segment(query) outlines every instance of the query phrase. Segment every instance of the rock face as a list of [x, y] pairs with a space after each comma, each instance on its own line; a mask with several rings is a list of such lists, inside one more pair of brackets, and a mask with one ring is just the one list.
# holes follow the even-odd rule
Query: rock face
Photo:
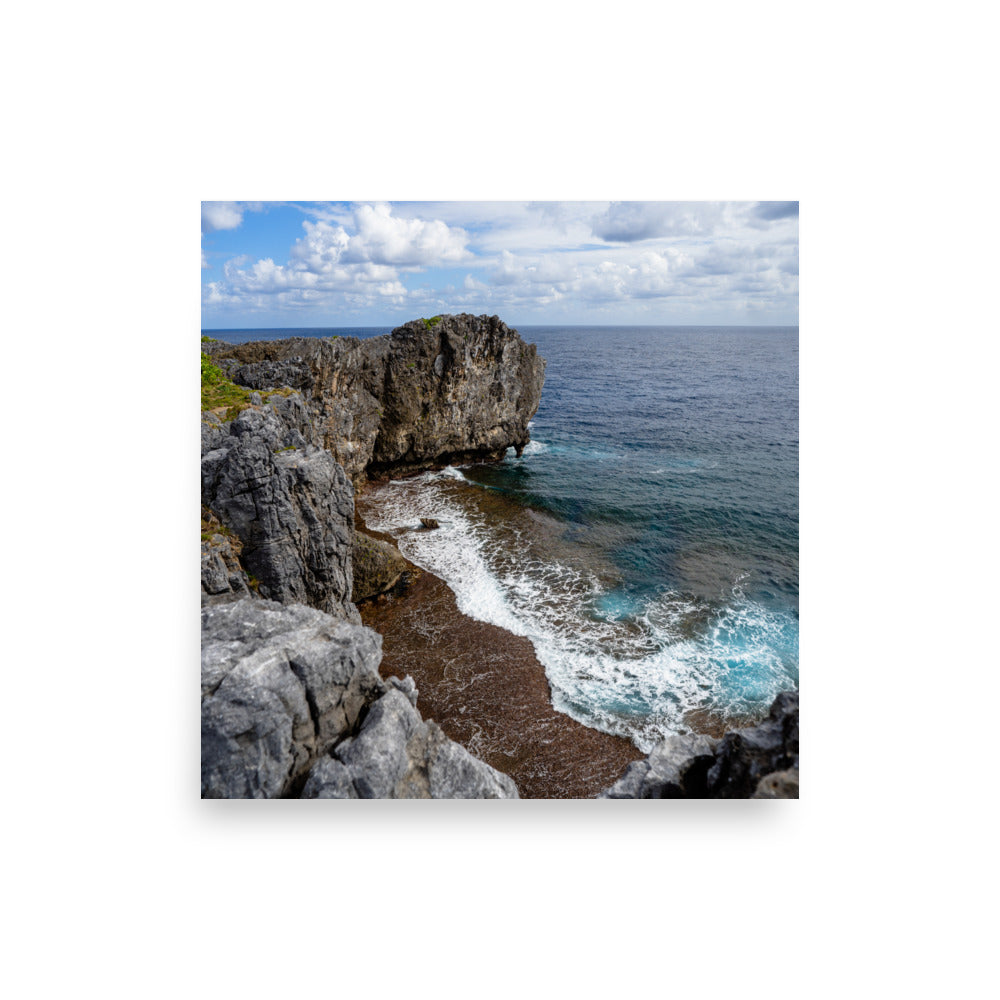
[[354, 338], [298, 338], [238, 345], [208, 344], [204, 347], [235, 382], [261, 391], [286, 386], [303, 390], [315, 428], [311, 443], [329, 450], [356, 483], [369, 475], [406, 472], [448, 463], [501, 458], [509, 446], [520, 452], [530, 439], [527, 425], [539, 405], [546, 362], [499, 318], [464, 314], [409, 322], [385, 336], [361, 340]]
[[365, 719], [357, 736], [344, 742], [312, 768], [302, 794], [302, 798], [518, 798], [517, 790], [512, 780], [475, 758], [459, 745], [448, 739], [435, 723], [423, 721], [404, 689], [393, 689], [376, 702]]
[[257, 405], [245, 410], [228, 424], [210, 418], [203, 422], [202, 461], [202, 502], [241, 540], [241, 564], [258, 582], [260, 595], [281, 602], [301, 602], [360, 624], [360, 619], [351, 601], [352, 586], [353, 486], [329, 453], [306, 442], [313, 432], [303, 399], [297, 394], [273, 397], [265, 406], [257, 395]]
[[248, 407], [227, 422], [215, 412], [202, 413], [202, 797], [210, 798], [338, 797], [517, 798], [514, 782], [475, 758], [417, 712], [414, 682], [380, 678], [381, 636], [362, 626], [354, 602], [393, 587], [408, 566], [396, 547], [354, 531], [354, 480], [363, 481], [367, 472], [406, 471], [457, 460], [500, 458], [511, 445], [520, 451], [528, 440], [527, 424], [539, 404], [545, 361], [497, 318], [462, 316], [415, 322], [375, 339], [297, 339], [237, 346], [202, 342], [229, 378], [253, 390]]
[[288, 796], [316, 759], [356, 729], [362, 712], [386, 690], [377, 670], [381, 657], [381, 637], [367, 628], [336, 620], [316, 610], [297, 605], [283, 606], [269, 601], [248, 598], [235, 602], [202, 608], [202, 794], [205, 798], [267, 798]]
[[728, 733], [721, 739], [702, 736], [674, 736], [655, 748], [645, 760], [633, 762], [619, 781], [600, 795], [604, 798], [798, 798], [798, 721], [799, 697], [797, 692], [783, 692], [773, 702], [768, 719], [757, 726]]
[[265, 798], [301, 796], [311, 798], [517, 798], [515, 784], [446, 738], [435, 724], [423, 721], [415, 707], [417, 694], [412, 679], [382, 681], [377, 670], [381, 657], [381, 637], [369, 629], [341, 621], [310, 608], [249, 598], [202, 608], [202, 794], [204, 798]]
[[354, 534], [354, 541], [352, 555], [353, 577], [353, 590], [351, 599], [355, 603], [385, 592], [394, 587], [408, 569], [406, 561], [397, 548], [389, 542], [375, 538], [356, 530]]
[[240, 541], [221, 525], [218, 520], [207, 508], [203, 508], [202, 520], [201, 569], [202, 593], [202, 603], [219, 603], [238, 599], [250, 593], [250, 583], [239, 559], [242, 548]]

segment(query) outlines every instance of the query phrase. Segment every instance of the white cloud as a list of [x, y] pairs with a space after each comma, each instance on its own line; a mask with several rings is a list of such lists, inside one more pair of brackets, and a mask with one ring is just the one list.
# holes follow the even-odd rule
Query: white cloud
[[346, 259], [410, 267], [424, 267], [460, 263], [472, 257], [466, 248], [467, 237], [462, 229], [450, 227], [440, 220], [427, 221], [417, 218], [408, 219], [393, 216], [389, 204], [360, 205], [354, 216], [358, 234], [349, 240]]
[[[332, 213], [324, 213], [315, 221], [303, 221], [304, 235], [294, 242], [284, 265], [268, 257], [251, 262], [245, 257], [232, 258], [223, 266], [224, 280], [206, 284], [202, 303], [209, 308], [242, 304], [251, 309], [328, 305], [342, 302], [361, 309], [376, 302], [402, 304], [411, 293], [400, 280], [400, 270], [416, 271], [426, 267], [466, 262], [472, 258], [464, 231], [437, 220], [396, 218], [387, 204], [358, 206], [351, 217], [356, 233], [349, 234], [346, 219], [338, 223]], [[233, 203], [211, 203], [207, 214], [210, 225], [219, 228], [234, 222], [241, 210]]]
[[[784, 213], [761, 229], [757, 203], [596, 203], [460, 203], [296, 205], [306, 216], [301, 235], [287, 251], [287, 260], [232, 258], [223, 268], [223, 280], [206, 284], [205, 306], [220, 312], [248, 309], [322, 308], [332, 315], [396, 306], [418, 312], [425, 304], [435, 312], [483, 310], [546, 322], [572, 313], [584, 322], [591, 311], [612, 322], [640, 316], [642, 322], [669, 322], [733, 316], [755, 310], [788, 318], [798, 315], [798, 219]], [[411, 278], [430, 267], [450, 268], [464, 264], [464, 274]], [[543, 311], [555, 302], [561, 310]]]
[[244, 210], [239, 202], [202, 202], [202, 231], [206, 233], [215, 231], [236, 229], [241, 224]]
[[306, 236], [298, 239], [291, 249], [291, 258], [305, 269], [317, 273], [328, 271], [338, 264], [347, 248], [350, 239], [343, 227], [322, 220], [315, 223], [306, 221], [302, 224], [306, 231]]
[[593, 220], [593, 234], [609, 242], [632, 242], [660, 237], [697, 236], [710, 236], [727, 221], [727, 207], [726, 203], [701, 202], [615, 202]]

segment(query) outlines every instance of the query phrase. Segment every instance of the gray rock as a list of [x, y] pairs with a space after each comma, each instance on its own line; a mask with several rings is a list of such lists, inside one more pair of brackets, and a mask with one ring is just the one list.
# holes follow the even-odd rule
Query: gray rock
[[354, 787], [348, 768], [340, 761], [332, 757], [324, 757], [313, 766], [301, 795], [302, 799], [357, 799], [358, 795]]
[[356, 603], [392, 589], [408, 569], [408, 564], [397, 548], [390, 543], [370, 536], [356, 530], [353, 537], [352, 560], [353, 587], [351, 600]]
[[360, 340], [356, 338], [299, 338], [235, 345], [207, 344], [206, 349], [221, 366], [224, 360], [236, 362], [227, 369], [232, 380], [258, 390], [288, 386], [301, 389], [311, 413], [313, 434], [309, 443], [328, 449], [356, 483], [364, 480], [366, 475], [405, 472], [453, 462], [501, 458], [509, 446], [520, 452], [530, 439], [527, 425], [539, 405], [546, 362], [498, 317], [463, 315], [444, 316], [430, 326], [419, 319], [401, 326], [386, 336]]
[[728, 798], [747, 798], [753, 795], [762, 777], [777, 771], [798, 770], [799, 762], [798, 730], [799, 718], [799, 696], [797, 690], [779, 694], [772, 705], [768, 719], [754, 727], [727, 733], [719, 743], [712, 766], [706, 773], [703, 787], [699, 792], [705, 797]]
[[258, 582], [260, 596], [277, 601], [304, 603], [358, 624], [360, 619], [352, 601], [353, 488], [342, 469], [328, 452], [307, 444], [303, 430], [311, 434], [311, 424], [300, 396], [274, 397], [265, 405], [246, 409], [229, 423], [203, 421], [202, 501], [240, 540], [242, 565]]
[[396, 677], [390, 677], [387, 682], [390, 686], [395, 688], [404, 694], [413, 706], [416, 707], [418, 692], [414, 679], [408, 675], [403, 680]]
[[370, 629], [350, 624], [301, 605], [281, 605], [262, 599], [248, 598], [202, 608], [202, 797], [219, 798], [517, 798], [515, 783], [449, 740], [435, 723], [423, 720], [415, 707], [417, 694], [413, 678], [382, 680], [376, 671], [381, 657], [381, 637]]
[[519, 797], [516, 786], [512, 779], [480, 761], [457, 743], [447, 739], [437, 725], [428, 721], [427, 726], [430, 732], [424, 759], [428, 777], [430, 797], [436, 799], [495, 799]]
[[296, 783], [322, 755], [356, 729], [363, 711], [385, 692], [385, 686], [376, 672], [381, 656], [381, 637], [369, 629], [337, 620], [312, 608], [248, 599], [206, 607], [202, 610], [202, 796], [208, 798], [267, 798], [293, 795]]
[[422, 799], [463, 798], [518, 798], [517, 788], [512, 780], [474, 757], [458, 744], [450, 740], [435, 723], [423, 720], [415, 707], [416, 693], [412, 678], [401, 681], [393, 677], [388, 682], [391, 689], [374, 703], [355, 737], [345, 740], [333, 749], [331, 757], [314, 765], [304, 789], [302, 797]]
[[756, 726], [730, 732], [719, 740], [704, 736], [674, 736], [657, 746], [645, 760], [632, 762], [618, 782], [598, 797], [607, 798], [798, 798], [798, 691], [780, 693], [772, 705], [768, 719]]
[[420, 520], [423, 527], [430, 530], [437, 529], [440, 527], [439, 521], [437, 519], [426, 517], [421, 517]]
[[249, 580], [240, 562], [232, 540], [217, 533], [201, 543], [201, 564], [202, 604], [241, 599], [250, 593]]
[[656, 747], [645, 760], [631, 762], [621, 780], [600, 795], [605, 798], [682, 798], [687, 796], [686, 775], [695, 773], [699, 765], [706, 766], [711, 764], [717, 740], [703, 735], [674, 735]]
[[357, 737], [338, 750], [337, 755], [351, 773], [360, 798], [389, 798], [414, 796], [396, 794], [411, 765], [406, 749], [411, 736], [423, 724], [419, 714], [402, 692], [393, 689], [376, 702], [368, 714]]

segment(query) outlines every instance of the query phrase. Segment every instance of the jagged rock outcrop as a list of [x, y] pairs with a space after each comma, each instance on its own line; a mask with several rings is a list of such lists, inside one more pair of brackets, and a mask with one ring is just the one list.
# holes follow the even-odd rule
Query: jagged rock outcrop
[[206, 344], [205, 348], [235, 382], [261, 391], [286, 386], [301, 389], [310, 409], [314, 434], [310, 442], [329, 450], [356, 483], [369, 475], [404, 472], [451, 463], [501, 458], [509, 446], [521, 451], [530, 439], [527, 425], [539, 405], [546, 362], [499, 318], [464, 314], [409, 322], [384, 336], [362, 340], [355, 338], [295, 338], [238, 345]]
[[360, 624], [360, 619], [352, 602], [353, 488], [344, 471], [326, 451], [307, 442], [314, 433], [307, 408], [299, 394], [272, 397], [266, 404], [256, 392], [251, 398], [252, 405], [227, 424], [209, 414], [202, 422], [202, 501], [241, 541], [241, 566], [256, 579], [261, 596], [281, 602], [300, 602]]
[[203, 507], [202, 512], [201, 574], [203, 604], [236, 600], [250, 594], [250, 581], [240, 561], [241, 543], [208, 509]]
[[771, 707], [768, 719], [754, 727], [729, 732], [720, 739], [703, 736], [674, 736], [655, 748], [645, 760], [633, 762], [615, 785], [601, 793], [600, 798], [798, 798], [798, 734], [799, 692], [790, 691], [778, 695]]
[[412, 679], [382, 681], [377, 670], [381, 657], [381, 636], [369, 629], [342, 621], [305, 606], [249, 598], [202, 608], [202, 797], [212, 798], [336, 797], [517, 798], [515, 784], [446, 738], [435, 724], [422, 720], [415, 707], [417, 693]]
[[389, 542], [376, 538], [355, 529], [352, 554], [353, 588], [351, 599], [354, 603], [365, 600], [392, 589], [408, 571], [408, 564], [397, 548]]
[[273, 798], [295, 793], [297, 780], [332, 746], [352, 733], [360, 721], [361, 713], [387, 689], [376, 671], [381, 658], [381, 636], [365, 627], [344, 622], [302, 605], [281, 605], [267, 600], [247, 599], [202, 608], [202, 796], [208, 798]]
[[381, 637], [362, 626], [354, 601], [393, 587], [409, 567], [394, 546], [355, 532], [353, 478], [361, 482], [368, 472], [407, 471], [453, 461], [501, 458], [508, 447], [523, 448], [540, 396], [545, 367], [535, 350], [495, 317], [458, 316], [409, 323], [383, 338], [299, 339], [238, 345], [202, 342], [229, 378], [252, 390], [248, 405], [231, 420], [225, 406], [202, 415], [202, 793], [204, 797], [518, 797], [514, 783], [461, 748], [417, 712], [414, 682], [380, 679]]
[[448, 739], [435, 723], [422, 720], [407, 691], [393, 688], [375, 703], [362, 724], [358, 735], [345, 741], [312, 768], [302, 794], [302, 798], [518, 798], [518, 792], [512, 780], [474, 757], [458, 744]]

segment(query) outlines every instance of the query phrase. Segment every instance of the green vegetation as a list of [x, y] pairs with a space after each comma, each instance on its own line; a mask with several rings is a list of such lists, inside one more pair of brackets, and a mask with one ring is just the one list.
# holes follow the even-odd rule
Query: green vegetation
[[[224, 419], [230, 420], [237, 415], [239, 411], [249, 405], [250, 390], [237, 385], [227, 378], [221, 368], [205, 354], [201, 353], [201, 411], [216, 409], [224, 406], [229, 408]], [[235, 407], [235, 413], [229, 414]]]
[[215, 338], [212, 338], [206, 335], [201, 335], [201, 343], [216, 343], [220, 342]]
[[221, 535], [231, 540], [237, 549], [241, 548], [238, 541], [229, 528], [221, 523], [210, 509], [202, 504], [201, 513], [201, 540], [209, 543], [214, 535]]
[[439, 315], [429, 318], [421, 318], [429, 330], [432, 328], [443, 318]]
[[[250, 405], [250, 397], [252, 390], [236, 384], [226, 377], [222, 369], [206, 354], [201, 353], [201, 412], [227, 407], [222, 418], [224, 422], [231, 421]], [[262, 400], [266, 401], [274, 396], [288, 397], [296, 391], [288, 386], [273, 390], [260, 392]]]

